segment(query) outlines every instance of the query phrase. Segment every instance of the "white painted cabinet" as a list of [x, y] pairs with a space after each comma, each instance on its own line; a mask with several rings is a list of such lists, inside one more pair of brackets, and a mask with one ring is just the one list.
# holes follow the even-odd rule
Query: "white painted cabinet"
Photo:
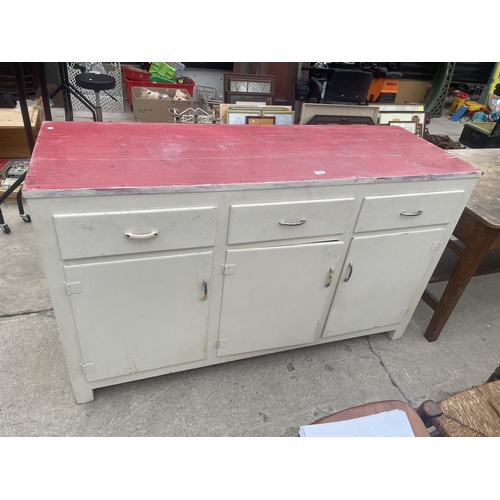
[[481, 172], [398, 127], [245, 127], [200, 125], [54, 123], [42, 126], [24, 189], [42, 258], [75, 397], [78, 403], [92, 401], [95, 388], [296, 348], [384, 332], [394, 339], [402, 335]]

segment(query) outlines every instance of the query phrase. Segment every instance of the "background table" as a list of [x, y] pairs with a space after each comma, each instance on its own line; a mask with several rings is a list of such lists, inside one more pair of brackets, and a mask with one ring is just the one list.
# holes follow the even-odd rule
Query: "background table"
[[460, 242], [450, 240], [447, 246], [459, 256], [458, 263], [450, 275], [449, 263], [445, 262], [445, 253], [430, 282], [432, 283], [449, 280], [444, 292], [439, 301], [426, 289], [422, 298], [435, 311], [424, 335], [429, 342], [436, 341], [472, 277], [496, 272], [500, 272], [500, 257], [497, 253], [488, 251], [500, 249], [500, 149], [467, 149], [463, 150], [450, 150], [453, 154], [474, 166], [484, 171], [483, 177], [479, 180], [452, 235]]

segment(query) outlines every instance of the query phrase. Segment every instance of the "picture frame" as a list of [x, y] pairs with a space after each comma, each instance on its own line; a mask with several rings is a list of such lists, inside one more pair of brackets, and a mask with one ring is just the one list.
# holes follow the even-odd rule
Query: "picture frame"
[[238, 107], [238, 106], [245, 107], [265, 107], [267, 106], [265, 102], [247, 101], [236, 101], [235, 106]]
[[368, 116], [355, 116], [333, 115], [314, 115], [305, 125], [375, 125], [375, 124], [372, 118]]
[[272, 105], [274, 98], [274, 93], [270, 94], [264, 93], [251, 93], [231, 92], [227, 92], [225, 102], [232, 104], [247, 102], [251, 102], [253, 103], [260, 102], [266, 105]]
[[419, 126], [420, 124], [415, 121], [393, 121], [389, 122], [390, 127], [391, 126], [397, 126], [406, 130], [412, 133], [412, 134], [419, 135], [418, 133], [420, 130]]
[[240, 105], [224, 103], [219, 105], [219, 116], [221, 124], [228, 124], [227, 117], [228, 110], [248, 111], [249, 110], [253, 112], [258, 112], [259, 116], [262, 109], [268, 110], [287, 111], [292, 111], [292, 105], [269, 106], [265, 106], [255, 105], [255, 103], [241, 103]]
[[378, 107], [380, 112], [393, 112], [416, 111], [424, 111], [424, 104], [418, 104], [414, 103], [406, 104], [379, 103], [369, 103], [368, 106]]
[[426, 115], [425, 111], [412, 111], [390, 112], [380, 111], [378, 117], [378, 124], [383, 125], [387, 125], [393, 121], [400, 121], [404, 122], [411, 121], [415, 121], [423, 125], [423, 128], [425, 128]]
[[300, 124], [303, 125], [307, 124], [315, 115], [330, 116], [349, 116], [370, 117], [375, 125], [378, 121], [379, 110], [378, 107], [371, 106], [355, 105], [323, 104], [317, 103], [302, 103], [300, 115]]
[[262, 117], [275, 117], [275, 125], [293, 125], [294, 123], [295, 114], [294, 111], [284, 111], [266, 110], [262, 110], [261, 113]]
[[255, 111], [233, 110], [229, 109], [227, 113], [227, 123], [235, 125], [242, 125], [246, 124], [246, 119], [248, 116], [255, 117], [260, 117], [260, 111]]
[[276, 123], [276, 117], [274, 116], [261, 116], [257, 117], [251, 116], [246, 116], [246, 124], [249, 125], [275, 125]]

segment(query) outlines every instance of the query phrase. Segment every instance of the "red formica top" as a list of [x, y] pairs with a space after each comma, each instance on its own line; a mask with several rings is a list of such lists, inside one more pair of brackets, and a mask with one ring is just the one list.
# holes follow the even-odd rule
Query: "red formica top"
[[364, 182], [441, 178], [457, 176], [476, 177], [481, 175], [481, 171], [453, 155], [398, 127], [384, 126], [274, 126], [177, 124], [66, 122], [43, 122], [23, 188], [27, 196], [51, 195], [52, 191], [94, 190], [116, 190], [125, 192], [138, 188], [213, 186], [270, 183], [283, 186], [312, 181]]

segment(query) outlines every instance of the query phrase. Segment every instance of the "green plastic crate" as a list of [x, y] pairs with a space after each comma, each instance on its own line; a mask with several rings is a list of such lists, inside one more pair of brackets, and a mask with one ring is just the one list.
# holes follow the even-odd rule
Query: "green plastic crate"
[[155, 82], [159, 82], [176, 83], [176, 80], [162, 77], [157, 74], [150, 74], [150, 81]]
[[171, 81], [175, 75], [176, 69], [172, 67], [166, 63], [162, 62], [152, 62], [149, 70], [151, 74], [155, 76], [160, 77], [167, 79]]

